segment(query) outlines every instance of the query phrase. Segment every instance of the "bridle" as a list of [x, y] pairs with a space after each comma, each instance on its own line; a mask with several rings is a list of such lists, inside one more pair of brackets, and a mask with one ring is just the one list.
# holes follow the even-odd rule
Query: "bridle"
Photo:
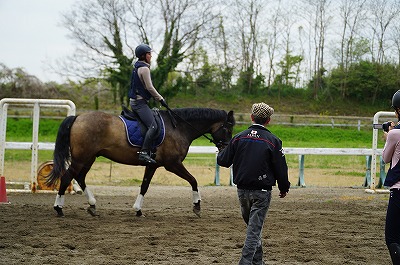
[[[229, 127], [233, 127], [233, 123], [228, 121], [225, 121], [224, 123], [220, 125], [220, 126], [217, 130], [212, 133], [211, 132], [212, 139], [213, 137], [212, 141], [210, 138], [210, 142], [214, 143], [216, 147], [217, 147], [219, 151], [223, 149], [223, 148], [229, 144], [229, 140], [226, 141], [220, 140], [217, 142], [214, 140], [213, 141], [214, 137], [215, 139], [214, 134], [217, 134], [220, 130], [225, 128], [229, 126]], [[206, 137], [207, 136], [203, 134], [203, 136], [204, 136]]]

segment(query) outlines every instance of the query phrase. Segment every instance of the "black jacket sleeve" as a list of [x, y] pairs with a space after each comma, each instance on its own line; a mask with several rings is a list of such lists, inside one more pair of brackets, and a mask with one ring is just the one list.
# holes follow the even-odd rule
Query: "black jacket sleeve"
[[234, 154], [234, 148], [233, 141], [231, 140], [226, 148], [224, 149], [220, 152], [219, 153], [217, 157], [217, 164], [223, 167], [229, 167], [233, 164]]
[[288, 180], [288, 169], [283, 149], [280, 144], [279, 148], [274, 149], [273, 160], [273, 169], [274, 175], [278, 184], [278, 187], [281, 192], [288, 192], [290, 187], [290, 183]]

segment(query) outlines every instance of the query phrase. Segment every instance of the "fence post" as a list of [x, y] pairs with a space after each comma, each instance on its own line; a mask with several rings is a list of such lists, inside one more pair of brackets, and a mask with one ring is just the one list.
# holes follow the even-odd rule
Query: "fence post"
[[229, 184], [230, 186], [234, 186], [235, 185], [233, 181], [233, 167], [232, 169], [233, 165], [229, 168], [230, 172], [230, 180]]
[[386, 176], [385, 167], [385, 163], [382, 158], [382, 155], [380, 158], [380, 176], [379, 181], [377, 187], [378, 188], [382, 188], [385, 181]]
[[[215, 176], [214, 183], [216, 186], [220, 186], [220, 168], [217, 162], [217, 158], [215, 161], [216, 161]], [[217, 152], [216, 156], [216, 158], [218, 154]]]
[[365, 178], [363, 186], [365, 187], [369, 187], [371, 183], [371, 164], [372, 156], [366, 156], [366, 169]]
[[304, 179], [304, 155], [302, 154], [303, 155], [299, 155], [299, 176], [297, 185], [302, 187], [306, 187], [306, 185]]

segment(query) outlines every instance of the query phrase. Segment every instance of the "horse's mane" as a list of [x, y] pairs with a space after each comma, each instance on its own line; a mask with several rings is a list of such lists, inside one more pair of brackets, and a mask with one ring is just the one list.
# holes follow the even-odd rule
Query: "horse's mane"
[[187, 121], [205, 120], [216, 121], [224, 120], [227, 116], [226, 112], [227, 111], [208, 108], [180, 108], [176, 109], [172, 109], [178, 116]]

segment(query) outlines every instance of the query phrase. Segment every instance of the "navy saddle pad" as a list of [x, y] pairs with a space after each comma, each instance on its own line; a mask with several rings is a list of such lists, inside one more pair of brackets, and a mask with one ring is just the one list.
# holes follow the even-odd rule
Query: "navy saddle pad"
[[[136, 120], [127, 119], [127, 118], [122, 115], [118, 116], [123, 122], [125, 126], [125, 129], [128, 141], [131, 145], [137, 147], [141, 147], [143, 143], [144, 139], [144, 135], [142, 135], [141, 127], [140, 123]], [[153, 143], [152, 148], [158, 147], [163, 141], [165, 137], [165, 129], [164, 122], [161, 116], [162, 115], [156, 114], [155, 117], [158, 124], [158, 135], [156, 139]]]

